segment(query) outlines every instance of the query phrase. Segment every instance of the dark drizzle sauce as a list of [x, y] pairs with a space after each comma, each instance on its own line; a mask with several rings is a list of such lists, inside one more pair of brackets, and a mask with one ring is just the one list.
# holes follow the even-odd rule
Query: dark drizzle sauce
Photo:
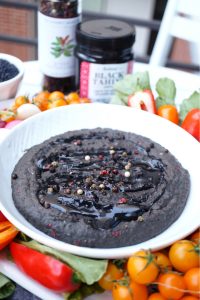
[[[152, 205], [160, 198], [166, 187], [166, 183], [164, 175], [164, 166], [161, 160], [154, 157], [151, 153], [151, 145], [146, 149], [140, 145], [132, 143], [130, 148], [130, 144], [126, 147], [124, 136], [117, 137], [113, 140], [120, 142], [114, 147], [110, 137], [105, 137], [105, 133], [101, 132], [92, 133], [81, 136], [68, 138], [59, 138], [49, 144], [51, 152], [48, 156], [38, 153], [36, 162], [37, 168], [37, 181], [39, 186], [37, 194], [39, 203], [46, 208], [55, 209], [71, 217], [76, 216], [76, 219], [83, 218], [85, 222], [94, 228], [103, 229], [108, 229], [116, 227], [119, 223], [124, 222], [136, 221], [144, 213], [150, 210]], [[97, 149], [91, 145], [99, 140], [103, 141], [101, 147]], [[94, 142], [88, 146], [90, 141]]]

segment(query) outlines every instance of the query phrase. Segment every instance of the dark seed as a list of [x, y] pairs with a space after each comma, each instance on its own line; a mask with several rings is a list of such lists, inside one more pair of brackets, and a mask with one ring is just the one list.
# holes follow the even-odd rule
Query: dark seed
[[14, 179], [14, 180], [18, 178], [18, 176], [15, 172], [13, 175], [12, 173], [12, 179]]

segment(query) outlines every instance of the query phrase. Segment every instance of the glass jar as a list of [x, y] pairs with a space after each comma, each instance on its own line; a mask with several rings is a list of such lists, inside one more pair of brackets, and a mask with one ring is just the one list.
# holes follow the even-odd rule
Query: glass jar
[[112, 19], [102, 19], [98, 20], [90, 20], [78, 24], [76, 31], [76, 36], [77, 44], [75, 48], [76, 64], [76, 84], [77, 88], [80, 88], [80, 97], [90, 98], [94, 102], [101, 102], [108, 103], [113, 95], [113, 86], [115, 82], [123, 78], [127, 74], [132, 73], [133, 61], [133, 46], [135, 39], [135, 28], [124, 22]]
[[40, 68], [44, 75], [44, 79], [43, 88], [51, 92], [57, 90], [67, 93], [75, 89], [75, 67], [74, 48], [76, 43], [75, 34], [76, 25], [80, 22], [79, 0], [41, 0], [40, 3], [38, 17], [38, 55]]

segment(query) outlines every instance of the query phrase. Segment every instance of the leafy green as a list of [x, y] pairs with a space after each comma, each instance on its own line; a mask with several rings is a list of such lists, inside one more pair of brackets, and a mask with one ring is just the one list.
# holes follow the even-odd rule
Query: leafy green
[[161, 106], [166, 104], [175, 105], [176, 89], [176, 87], [174, 81], [168, 78], [164, 77], [159, 79], [156, 84], [156, 90], [158, 94], [158, 96], [156, 99], [156, 105], [158, 109]]
[[111, 101], [112, 104], [122, 104], [127, 105], [129, 95], [131, 95], [140, 90], [151, 89], [150, 84], [149, 74], [146, 70], [145, 72], [137, 72], [133, 74], [125, 75], [123, 79], [115, 83], [114, 87], [114, 91], [115, 93]]
[[11, 280], [6, 277], [1, 273], [0, 274], [0, 299], [4, 299], [12, 295], [15, 289], [15, 285]]
[[183, 100], [180, 106], [180, 111], [179, 115], [181, 123], [182, 123], [186, 116], [188, 112], [194, 108], [196, 108], [200, 109], [200, 92], [195, 91], [189, 98]]
[[91, 285], [96, 282], [102, 277], [105, 272], [107, 268], [108, 261], [106, 260], [98, 260], [92, 259], [76, 256], [72, 254], [57, 250], [41, 244], [33, 240], [29, 242], [20, 241], [20, 243], [28, 247], [38, 251], [44, 254], [50, 255], [65, 263], [71, 267], [75, 272], [77, 276], [80, 281], [89, 285]]
[[105, 292], [104, 291], [99, 285], [98, 283], [94, 283], [93, 285], [87, 285], [83, 284], [78, 290], [71, 294], [64, 294], [64, 299], [67, 300], [82, 300], [89, 296], [93, 294], [97, 294]]

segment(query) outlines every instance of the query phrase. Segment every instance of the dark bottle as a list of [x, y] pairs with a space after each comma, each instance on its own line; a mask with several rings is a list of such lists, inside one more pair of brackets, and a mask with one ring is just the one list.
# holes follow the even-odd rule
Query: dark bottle
[[75, 89], [75, 67], [74, 48], [76, 43], [75, 34], [76, 26], [80, 21], [79, 0], [41, 0], [40, 3], [38, 17], [38, 52], [40, 68], [44, 75], [44, 79], [43, 88], [51, 92], [57, 90], [67, 93]]
[[114, 91], [113, 87], [115, 83], [126, 75], [132, 73], [133, 61], [133, 45], [135, 41], [135, 28], [126, 23], [119, 20], [109, 19], [97, 19], [93, 20], [88, 20], [77, 25], [76, 36], [77, 44], [75, 49], [76, 63], [76, 80], [77, 88], [80, 87], [80, 96], [83, 97], [89, 98], [94, 102], [103, 102], [107, 103], [110, 101]]

